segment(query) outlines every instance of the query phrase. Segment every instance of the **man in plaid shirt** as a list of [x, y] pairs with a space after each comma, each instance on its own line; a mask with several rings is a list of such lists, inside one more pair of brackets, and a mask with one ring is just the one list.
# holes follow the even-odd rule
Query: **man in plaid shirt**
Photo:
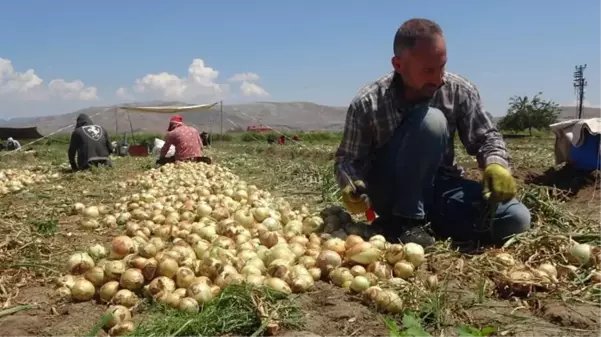
[[[366, 204], [359, 196], [366, 193], [378, 217], [372, 224], [376, 228], [380, 228], [389, 241], [413, 242], [428, 246], [434, 243], [434, 238], [425, 228], [426, 221], [431, 223], [434, 234], [460, 241], [477, 241], [495, 244], [501, 243], [509, 236], [527, 230], [530, 225], [530, 211], [516, 199], [516, 184], [510, 172], [508, 153], [502, 137], [485, 112], [477, 88], [463, 77], [444, 71], [447, 59], [445, 42], [441, 28], [434, 22], [424, 19], [411, 19], [403, 24], [396, 33], [392, 61], [394, 71], [360, 90], [348, 108], [342, 141], [336, 153], [335, 170], [338, 181], [343, 190], [343, 201], [350, 212], [356, 214], [366, 212]], [[483, 184], [462, 178], [463, 171], [455, 161], [454, 146], [455, 130], [469, 154], [476, 156], [478, 164], [483, 170]], [[496, 211], [491, 212], [492, 221], [486, 220], [487, 208], [497, 206]], [[356, 190], [350, 186], [349, 177]]]

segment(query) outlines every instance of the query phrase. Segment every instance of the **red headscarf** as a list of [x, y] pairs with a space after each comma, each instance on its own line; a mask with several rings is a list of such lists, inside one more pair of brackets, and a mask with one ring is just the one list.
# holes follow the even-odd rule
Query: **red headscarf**
[[170, 119], [169, 124], [168, 131], [171, 131], [182, 124], [183, 122], [183, 118], [180, 116], [175, 116]]

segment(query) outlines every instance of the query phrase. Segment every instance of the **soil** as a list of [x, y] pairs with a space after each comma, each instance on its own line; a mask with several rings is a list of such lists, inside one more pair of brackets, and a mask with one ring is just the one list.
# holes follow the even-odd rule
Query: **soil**
[[[536, 302], [523, 304], [507, 301], [491, 300], [476, 304], [474, 290], [466, 290], [465, 285], [457, 285], [459, 295], [455, 298], [457, 311], [454, 316], [460, 318], [461, 322], [477, 328], [492, 327], [502, 327], [496, 335], [535, 336], [599, 336], [601, 320], [598, 306], [581, 303], [550, 302], [540, 303]], [[42, 284], [28, 279], [20, 284], [18, 293], [5, 308], [23, 304], [35, 305], [31, 309], [0, 317], [0, 336], [85, 335], [93, 328], [106, 308], [93, 302], [75, 303], [62, 303], [52, 297], [55, 287], [50, 284]], [[279, 336], [383, 336], [390, 335], [381, 315], [341, 289], [324, 283], [318, 283], [315, 291], [300, 295], [296, 301], [306, 315], [306, 325], [303, 331], [280, 331]], [[567, 192], [566, 205], [579, 211], [599, 215], [599, 171], [591, 175], [577, 176], [562, 171], [544, 172], [527, 171], [515, 173], [516, 178], [522, 182], [555, 186]], [[80, 234], [69, 222], [61, 225], [61, 232], [73, 232], [72, 236], [56, 235], [61, 244], [75, 248], [75, 244], [89, 244], [93, 242], [106, 242], [109, 237], [103, 234]], [[467, 176], [473, 179], [480, 179], [478, 170], [470, 169]], [[431, 270], [437, 269], [436, 261], [429, 261]], [[444, 268], [450, 261], [440, 261], [440, 268]]]

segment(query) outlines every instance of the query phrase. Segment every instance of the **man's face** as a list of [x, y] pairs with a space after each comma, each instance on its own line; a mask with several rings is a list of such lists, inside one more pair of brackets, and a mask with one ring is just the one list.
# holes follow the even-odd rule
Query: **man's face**
[[399, 57], [392, 57], [392, 63], [394, 68], [402, 77], [405, 85], [415, 96], [425, 98], [434, 96], [433, 95], [442, 83], [445, 67], [447, 61], [446, 46], [443, 36], [438, 36], [431, 41], [418, 41], [412, 49], [406, 51]]

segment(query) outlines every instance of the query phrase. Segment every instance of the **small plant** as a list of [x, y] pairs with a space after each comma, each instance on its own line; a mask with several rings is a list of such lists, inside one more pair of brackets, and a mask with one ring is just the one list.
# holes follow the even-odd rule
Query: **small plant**
[[[424, 329], [419, 318], [414, 313], [407, 313], [403, 316], [402, 323], [402, 329], [398, 327], [397, 323], [392, 318], [385, 318], [384, 321], [388, 328], [390, 337], [419, 337], [423, 336], [428, 337], [433, 336]], [[459, 336], [489, 336], [497, 331], [497, 329], [491, 327], [479, 329], [464, 325], [463, 325], [454, 329], [458, 337]]]

